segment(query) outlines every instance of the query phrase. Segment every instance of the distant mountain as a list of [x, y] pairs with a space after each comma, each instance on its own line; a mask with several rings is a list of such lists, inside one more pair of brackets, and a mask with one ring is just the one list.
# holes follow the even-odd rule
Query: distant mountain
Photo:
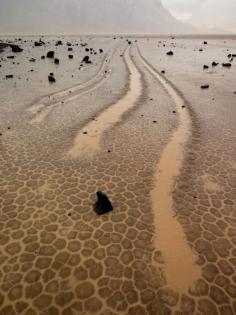
[[177, 20], [165, 9], [159, 0], [59, 0], [0, 0], [0, 32], [3, 33], [69, 33], [73, 34], [86, 33], [183, 33], [187, 33], [195, 31], [192, 27]]

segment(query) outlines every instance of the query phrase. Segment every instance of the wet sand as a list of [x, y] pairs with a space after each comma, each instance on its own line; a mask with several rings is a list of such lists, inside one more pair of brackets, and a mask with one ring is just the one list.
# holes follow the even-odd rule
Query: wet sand
[[[33, 48], [33, 41], [39, 39], [26, 37], [26, 42], [18, 41], [25, 50], [13, 59], [6, 58], [12, 54], [8, 48], [0, 52], [0, 151], [0, 208], [0, 314], [73, 314], [122, 314], [227, 315], [236, 313], [235, 242], [235, 167], [236, 163], [235, 140], [235, 59], [230, 70], [223, 68], [220, 64], [228, 60], [227, 54], [236, 53], [236, 41], [230, 38], [207, 38], [208, 44], [203, 46], [203, 38], [138, 38], [128, 45], [126, 38], [100, 37], [62, 37], [63, 45], [55, 48], [56, 37], [44, 38], [46, 45]], [[93, 209], [97, 190], [103, 190], [112, 202], [114, 210], [103, 216], [97, 216]], [[57, 65], [40, 57], [53, 49], [61, 62]], [[81, 61], [87, 53], [94, 63], [79, 70]], [[56, 83], [50, 84], [47, 79], [49, 72], [55, 73]], [[68, 47], [72, 47], [73, 60], [68, 59]], [[85, 47], [92, 47], [98, 54], [86, 52]], [[210, 84], [209, 90], [201, 90], [201, 84]], [[212, 61], [221, 62], [216, 68], [211, 66]], [[13, 79], [5, 79], [6, 74], [14, 74]], [[173, 50], [174, 56], [165, 55], [168, 50]], [[35, 63], [28, 62], [32, 57], [37, 59]], [[209, 69], [203, 70], [203, 64], [209, 65]]]

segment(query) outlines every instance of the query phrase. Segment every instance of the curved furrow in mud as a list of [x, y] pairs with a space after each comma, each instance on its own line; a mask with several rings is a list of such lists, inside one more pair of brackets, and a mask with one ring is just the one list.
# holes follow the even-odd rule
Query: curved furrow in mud
[[173, 203], [172, 192], [174, 188], [176, 177], [179, 176], [182, 167], [184, 156], [184, 149], [188, 141], [190, 134], [190, 129], [191, 121], [186, 107], [186, 103], [184, 99], [174, 86], [169, 82], [155, 69], [147, 62], [141, 54], [139, 48], [137, 47], [139, 57], [144, 66], [163, 87], [174, 102], [179, 116], [179, 125], [172, 135], [170, 142], [166, 146], [156, 168], [155, 175], [155, 183], [151, 194], [156, 232], [156, 237], [154, 241], [156, 248], [162, 251], [165, 262], [164, 268], [165, 276], [169, 285], [180, 292], [187, 292], [201, 276], [201, 272], [200, 267], [196, 265], [197, 257], [188, 245], [184, 232], [181, 226], [174, 216], [173, 209]]
[[99, 87], [109, 76], [111, 72], [109, 69], [112, 58], [117, 48], [115, 48], [108, 52], [97, 74], [91, 78], [87, 81], [83, 83], [78, 84], [71, 87], [55, 93], [48, 95], [44, 96], [39, 100], [27, 109], [30, 112], [35, 116], [31, 119], [31, 123], [39, 123], [43, 121], [46, 116], [50, 113], [53, 108], [57, 106], [74, 100], [82, 95], [91, 91]]
[[101, 138], [106, 130], [116, 123], [121, 119], [122, 115], [135, 106], [142, 92], [141, 75], [139, 71], [133, 61], [130, 55], [130, 47], [125, 52], [125, 61], [127, 65], [129, 72], [129, 88], [126, 94], [117, 102], [109, 107], [93, 120], [84, 126], [83, 130], [80, 130], [74, 141], [72, 148], [68, 151], [68, 156], [74, 158], [86, 155], [87, 156], [91, 156], [97, 151], [98, 151]]

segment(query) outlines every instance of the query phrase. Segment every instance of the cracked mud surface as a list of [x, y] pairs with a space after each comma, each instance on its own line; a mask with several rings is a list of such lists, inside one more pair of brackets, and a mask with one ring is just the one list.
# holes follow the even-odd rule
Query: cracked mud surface
[[[5, 57], [9, 52], [1, 52], [0, 85], [1, 96], [0, 179], [0, 315], [21, 314], [61, 314], [66, 315], [89, 314], [112, 315], [118, 314], [143, 315], [148, 314], [201, 315], [227, 315], [236, 313], [236, 279], [234, 270], [236, 266], [235, 235], [236, 216], [235, 207], [235, 111], [232, 79], [235, 75], [235, 63], [230, 71], [219, 68], [204, 74], [204, 79], [210, 83], [211, 89], [203, 92], [199, 88], [203, 75], [201, 65], [216, 57], [223, 58], [228, 49], [236, 48], [235, 42], [213, 41], [202, 55], [196, 51], [193, 57], [193, 49], [201, 44], [200, 40], [176, 40], [175, 54], [170, 61], [164, 53], [172, 41], [168, 39], [165, 48], [157, 46], [159, 39], [138, 39], [138, 46], [145, 59], [159, 72], [165, 68], [167, 78], [178, 90], [186, 103], [186, 110], [191, 121], [191, 133], [183, 149], [183, 162], [171, 194], [175, 219], [181, 227], [188, 247], [197, 256], [197, 265], [201, 272], [199, 279], [184, 293], [169, 284], [165, 275], [165, 259], [158, 245], [158, 229], [155, 224], [151, 193], [158, 181], [154, 175], [163, 153], [174, 133], [181, 125], [175, 101], [141, 61], [135, 43], [130, 48], [130, 55], [141, 77], [142, 90], [135, 104], [103, 132], [99, 149], [92, 159], [87, 157], [69, 158], [67, 154], [79, 132], [127, 94], [131, 75], [124, 58], [124, 53], [128, 45], [125, 39], [101, 38], [81, 39], [96, 49], [103, 48], [105, 54], [94, 57], [94, 64], [81, 71], [76, 79], [72, 77], [83, 54], [81, 50], [71, 63], [58, 66], [58, 81], [54, 86], [44, 83], [46, 72], [45, 65], [38, 61], [38, 71], [31, 74], [29, 83], [23, 82], [16, 77], [11, 81], [3, 79], [10, 69], [20, 72], [23, 81], [29, 76], [24, 64], [29, 56], [41, 56], [42, 52], [31, 48], [29, 38], [22, 56], [16, 57], [22, 64], [18, 70]], [[96, 190], [103, 190], [112, 202], [114, 211], [99, 218], [93, 210]], [[46, 107], [51, 109], [43, 118], [32, 124], [38, 113], [30, 110], [47, 94], [54, 95], [56, 102], [46, 103]], [[109, 76], [99, 85], [99, 73], [106, 55], [111, 49], [113, 54], [108, 63]], [[65, 53], [62, 46], [57, 53], [62, 60]], [[39, 48], [49, 51], [52, 39], [48, 39], [47, 48]], [[83, 88], [68, 92], [72, 88], [82, 84]], [[184, 56], [189, 63], [180, 62]], [[74, 44], [80, 40], [73, 38]]]

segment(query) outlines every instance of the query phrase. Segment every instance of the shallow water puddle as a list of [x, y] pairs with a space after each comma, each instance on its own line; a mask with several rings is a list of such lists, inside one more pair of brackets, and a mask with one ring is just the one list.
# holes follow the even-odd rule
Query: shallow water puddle
[[89, 156], [94, 154], [99, 148], [99, 144], [102, 136], [104, 132], [111, 126], [120, 120], [123, 114], [136, 105], [136, 103], [142, 92], [141, 75], [135, 65], [131, 59], [130, 54], [130, 48], [126, 50], [124, 57], [130, 73], [129, 82], [129, 89], [125, 96], [116, 103], [104, 111], [94, 120], [89, 123], [80, 131], [75, 139], [73, 147], [69, 150], [68, 155], [73, 158], [85, 155]]
[[179, 174], [183, 161], [183, 154], [184, 146], [188, 139], [190, 127], [190, 120], [187, 111], [182, 108], [184, 101], [177, 91], [142, 58], [141, 54], [140, 57], [144, 65], [150, 72], [161, 84], [175, 103], [178, 111], [180, 120], [178, 128], [174, 133], [170, 141], [164, 150], [155, 172], [155, 186], [151, 193], [151, 197], [154, 211], [154, 216], [156, 231], [155, 247], [162, 252], [165, 261], [164, 268], [165, 276], [169, 285], [181, 292], [186, 291], [193, 286], [195, 281], [199, 279], [201, 275], [200, 267], [195, 264], [197, 257], [190, 248], [188, 244], [181, 226], [178, 221], [174, 218], [173, 207], [172, 192], [174, 187], [175, 179]]

